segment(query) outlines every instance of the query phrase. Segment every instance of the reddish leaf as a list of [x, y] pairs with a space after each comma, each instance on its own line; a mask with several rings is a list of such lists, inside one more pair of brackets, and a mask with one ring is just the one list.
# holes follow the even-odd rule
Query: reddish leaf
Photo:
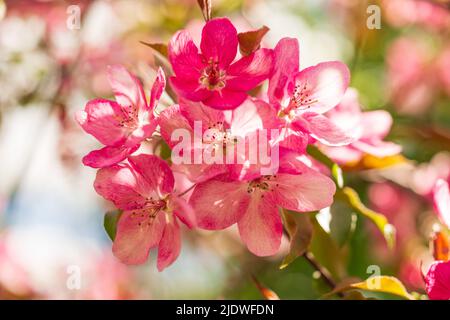
[[262, 285], [259, 281], [255, 276], [252, 276], [252, 279], [258, 289], [262, 295], [266, 300], [280, 300], [280, 299], [276, 293], [270, 289]]
[[205, 21], [209, 21], [211, 18], [211, 11], [212, 9], [211, 0], [197, 0], [198, 3], [202, 11], [203, 16], [205, 20]]
[[163, 56], [163, 57], [168, 58], [168, 47], [166, 44], [160, 43], [149, 43], [142, 41], [139, 42], [151, 48], [156, 51]]
[[450, 257], [450, 243], [448, 238], [446, 234], [440, 231], [434, 233], [432, 239], [433, 243], [432, 248], [433, 246], [433, 255], [435, 260], [449, 261]]
[[248, 55], [260, 48], [260, 44], [262, 40], [262, 39], [265, 35], [270, 29], [268, 27], [264, 26], [260, 28], [259, 29], [241, 33], [238, 34], [240, 53], [244, 56]]

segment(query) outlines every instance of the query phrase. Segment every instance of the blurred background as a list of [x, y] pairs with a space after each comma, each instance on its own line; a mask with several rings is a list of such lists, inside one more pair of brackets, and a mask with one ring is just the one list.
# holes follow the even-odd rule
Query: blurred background
[[[188, 28], [196, 38], [200, 35], [203, 19], [196, 0], [53, 0], [0, 0], [0, 298], [67, 299], [166, 299], [175, 298], [242, 299], [262, 297], [252, 280], [252, 275], [284, 299], [318, 299], [329, 290], [301, 257], [281, 271], [279, 265], [288, 248], [286, 240], [279, 255], [271, 258], [256, 258], [244, 248], [234, 227], [221, 232], [196, 231], [184, 234], [182, 252], [177, 261], [162, 273], [156, 272], [154, 255], [141, 267], [128, 267], [121, 264], [111, 255], [111, 243], [103, 228], [103, 213], [112, 207], [97, 196], [92, 186], [96, 171], [81, 164], [81, 157], [96, 147], [96, 141], [81, 131], [72, 116], [91, 98], [112, 96], [106, 80], [106, 65], [120, 63], [136, 73], [148, 87], [155, 75], [154, 69], [158, 62], [153, 51], [139, 41], [167, 43], [173, 33], [181, 28]], [[430, 234], [436, 219], [430, 200], [431, 189], [438, 177], [450, 181], [450, 3], [444, 0], [213, 0], [213, 16], [229, 16], [241, 32], [267, 25], [271, 29], [264, 40], [264, 46], [273, 47], [280, 38], [288, 36], [299, 39], [302, 68], [327, 60], [343, 60], [352, 72], [351, 86], [358, 89], [363, 110], [386, 109], [393, 115], [394, 123], [388, 139], [402, 145], [404, 157], [389, 160], [393, 163], [346, 169], [347, 182], [358, 191], [364, 203], [387, 216], [397, 230], [397, 245], [389, 251], [382, 237], [370, 222], [339, 205], [331, 207], [331, 216], [315, 234], [311, 248], [318, 260], [340, 281], [351, 278], [367, 279], [369, 266], [378, 265], [382, 274], [398, 276], [410, 290], [424, 293], [421, 269], [433, 259], [428, 247]], [[370, 5], [376, 5], [381, 15], [381, 28], [369, 29], [367, 25]], [[80, 285], [73, 285], [71, 276], [80, 275]]]

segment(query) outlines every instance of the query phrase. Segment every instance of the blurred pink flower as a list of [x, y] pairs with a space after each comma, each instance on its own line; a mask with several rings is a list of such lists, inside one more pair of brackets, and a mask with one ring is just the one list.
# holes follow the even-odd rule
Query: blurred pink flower
[[181, 246], [179, 219], [191, 228], [196, 224], [193, 212], [185, 201], [173, 193], [174, 187], [174, 177], [170, 168], [164, 161], [154, 155], [141, 155], [128, 157], [129, 164], [117, 164], [107, 168], [103, 168], [98, 171], [94, 185], [95, 191], [106, 199], [112, 201], [118, 209], [123, 210], [117, 226], [117, 232], [113, 246], [113, 253], [125, 264], [141, 264], [146, 261], [150, 249], [158, 247], [158, 258], [157, 267], [160, 272], [175, 261], [179, 254]]
[[98, 99], [88, 101], [84, 111], [76, 112], [76, 120], [86, 132], [92, 135], [107, 147], [91, 152], [83, 158], [83, 164], [96, 168], [106, 167], [121, 161], [138, 149], [141, 142], [152, 135], [157, 125], [153, 111], [165, 87], [164, 72], [160, 69], [152, 88], [149, 102], [148, 104], [140, 81], [122, 66], [115, 66], [109, 68], [109, 80], [117, 101]]
[[362, 112], [359, 103], [357, 90], [349, 88], [339, 105], [326, 113], [326, 116], [337, 126], [352, 136], [356, 140], [346, 146], [336, 147], [321, 146], [325, 153], [332, 159], [339, 164], [354, 163], [359, 161], [365, 154], [369, 154], [378, 157], [392, 156], [401, 152], [401, 146], [391, 142], [382, 141], [388, 134], [392, 124], [392, 117], [387, 111], [381, 110]]
[[202, 31], [202, 37], [200, 45], [201, 53], [186, 30], [181, 30], [174, 35], [169, 44], [169, 58], [176, 75], [169, 80], [177, 93], [181, 96], [192, 101], [201, 102], [211, 107], [219, 109], [233, 109], [240, 105], [247, 97], [247, 92], [258, 85], [270, 75], [272, 68], [272, 50], [266, 49], [260, 49], [249, 55], [233, 63], [237, 53], [238, 43], [237, 30], [227, 18], [217, 18], [207, 22]]
[[433, 189], [433, 194], [434, 206], [437, 213], [442, 223], [450, 229], [450, 193], [449, 186], [448, 182], [441, 179], [439, 179], [436, 183]]
[[448, 10], [441, 5], [427, 0], [383, 0], [382, 2], [384, 10], [384, 14], [388, 22], [395, 27], [402, 27], [414, 24], [428, 28], [435, 31], [447, 31], [450, 27], [450, 14]]
[[431, 266], [425, 278], [426, 286], [426, 290], [430, 299], [435, 300], [450, 300], [450, 261], [435, 261]]

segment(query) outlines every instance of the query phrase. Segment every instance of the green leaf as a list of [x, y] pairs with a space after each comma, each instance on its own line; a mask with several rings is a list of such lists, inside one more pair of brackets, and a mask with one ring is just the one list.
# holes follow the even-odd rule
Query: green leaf
[[270, 30], [267, 26], [264, 26], [255, 30], [244, 32], [238, 34], [239, 45], [240, 53], [244, 56], [249, 55], [260, 48], [260, 44], [262, 40], [266, 33]]
[[343, 188], [344, 184], [344, 180], [342, 170], [335, 162], [332, 166], [331, 170], [332, 176], [334, 179], [338, 188]]
[[114, 241], [116, 234], [117, 228], [117, 224], [119, 220], [122, 213], [122, 211], [118, 210], [113, 210], [115, 211], [110, 211], [105, 214], [104, 219], [104, 228], [109, 237], [112, 241]]
[[288, 254], [283, 260], [280, 269], [284, 269], [298, 257], [303, 255], [308, 248], [312, 238], [313, 232], [313, 227], [309, 213], [299, 213], [285, 210], [283, 213], [284, 225], [289, 236], [290, 240], [290, 249]]
[[383, 235], [388, 245], [391, 249], [395, 246], [395, 227], [388, 222], [387, 218], [383, 215], [372, 210], [366, 207], [361, 201], [356, 191], [349, 187], [344, 187], [344, 188], [336, 192], [336, 197], [348, 202], [348, 203], [357, 213], [362, 215], [371, 220], [377, 227]]
[[391, 294], [410, 300], [415, 300], [415, 297], [407, 291], [401, 281], [394, 277], [388, 276], [371, 276], [367, 280], [350, 284], [349, 285], [339, 286], [334, 290], [326, 295], [328, 296], [332, 295], [336, 293], [356, 289], [373, 292], [379, 292], [384, 293]]

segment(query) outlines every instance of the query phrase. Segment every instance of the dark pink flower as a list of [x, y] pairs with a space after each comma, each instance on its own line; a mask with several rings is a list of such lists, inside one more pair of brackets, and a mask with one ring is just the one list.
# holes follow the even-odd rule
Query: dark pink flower
[[435, 261], [431, 266], [425, 278], [426, 286], [426, 290], [430, 299], [435, 300], [450, 300], [450, 261]]
[[114, 165], [110, 167], [100, 169], [97, 174], [94, 186], [98, 194], [113, 202], [117, 208], [123, 211], [117, 226], [117, 232], [113, 246], [113, 253], [125, 264], [140, 264], [145, 262], [151, 248], [158, 247], [158, 259], [157, 266], [159, 271], [170, 265], [178, 257], [181, 246], [179, 220], [192, 228], [195, 224], [195, 217], [188, 204], [174, 193], [174, 177], [170, 168], [164, 161], [154, 155], [138, 155], [128, 157], [128, 163]]
[[237, 30], [227, 18], [217, 18], [207, 22], [202, 31], [202, 36], [200, 45], [201, 53], [194, 43], [190, 35], [185, 29], [176, 33], [169, 43], [169, 58], [175, 74], [170, 80], [173, 87], [179, 96], [192, 101], [201, 102], [211, 107], [219, 109], [233, 109], [239, 106], [247, 97], [247, 92], [269, 77], [272, 67], [273, 54], [271, 49], [260, 49], [249, 55], [233, 63], [237, 53], [238, 43]]
[[325, 62], [299, 71], [299, 48], [297, 39], [283, 38], [279, 42], [274, 50], [274, 70], [270, 80], [268, 94], [270, 102], [276, 109], [282, 125], [285, 129], [282, 146], [288, 148], [299, 151], [305, 148], [307, 143], [317, 140], [327, 145], [336, 146], [346, 145], [352, 141], [350, 137], [326, 117], [322, 115], [336, 106], [341, 100], [348, 86], [350, 77], [349, 70], [343, 63], [336, 61]]
[[88, 102], [84, 111], [76, 112], [76, 120], [86, 132], [92, 135], [100, 142], [106, 146], [102, 149], [93, 151], [83, 158], [83, 163], [88, 166], [98, 168], [110, 166], [123, 160], [138, 149], [141, 142], [152, 135], [157, 125], [153, 111], [165, 87], [164, 72], [160, 69], [151, 90], [150, 103], [147, 102], [142, 86], [139, 80], [122, 66], [109, 67], [109, 81], [115, 95], [116, 101], [101, 99], [95, 99]]
[[278, 174], [262, 176], [250, 180], [240, 181], [234, 181], [223, 175], [201, 183], [196, 186], [189, 201], [196, 213], [199, 225], [202, 229], [215, 230], [223, 229], [237, 223], [241, 238], [251, 252], [259, 256], [267, 256], [275, 254], [280, 247], [283, 227], [278, 207], [301, 212], [316, 211], [332, 204], [335, 186], [332, 180], [299, 162], [293, 166], [292, 162], [278, 170]]

